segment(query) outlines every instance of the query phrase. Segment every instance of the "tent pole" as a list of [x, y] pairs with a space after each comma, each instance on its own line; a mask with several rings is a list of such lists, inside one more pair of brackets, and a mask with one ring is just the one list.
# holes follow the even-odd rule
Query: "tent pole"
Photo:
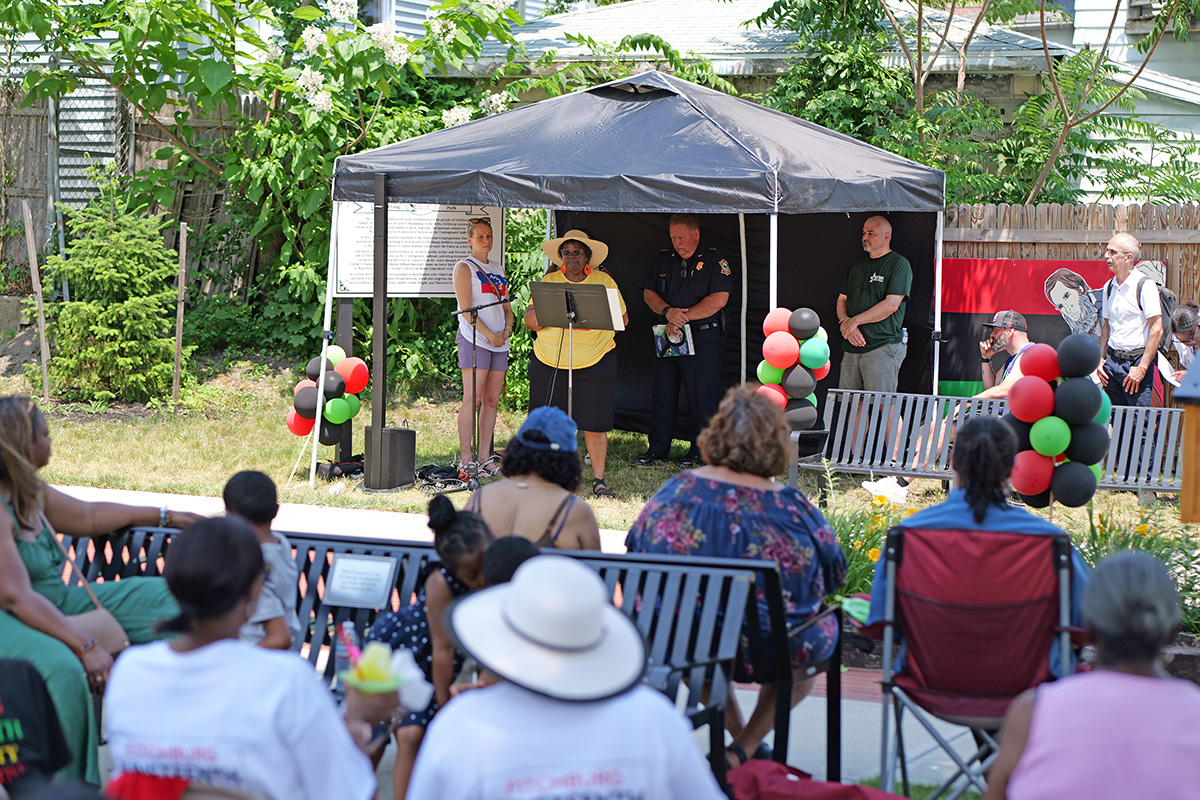
[[744, 213], [738, 213], [741, 251], [741, 294], [740, 327], [741, 346], [740, 359], [740, 383], [744, 384], [747, 380], [747, 343], [746, 338], [747, 330], [748, 286], [747, 247], [746, 241], [745, 220]]
[[395, 488], [384, 486], [383, 427], [386, 421], [386, 410], [387, 378], [386, 373], [388, 301], [387, 280], [388, 250], [388, 200], [386, 190], [386, 173], [375, 173], [374, 178], [374, 244], [373, 261], [372, 404], [371, 452], [373, 457], [365, 464], [364, 487], [371, 489]]
[[769, 293], [768, 310], [772, 310], [779, 306], [777, 297], [778, 287], [778, 213], [772, 213], [769, 218], [770, 222], [769, 229]]
[[[310, 462], [309, 488], [314, 490], [317, 460], [320, 444], [319, 435], [324, 399], [324, 384], [325, 366], [329, 342], [332, 337], [331, 332], [335, 262], [337, 243], [338, 204], [333, 202], [331, 239], [328, 260], [326, 298], [323, 321], [320, 361], [321, 367], [317, 383], [318, 394], [317, 403], [317, 413], [312, 434], [312, 450]], [[331, 198], [333, 193], [333, 181], [331, 177]]]
[[942, 334], [941, 324], [942, 294], [942, 268], [944, 225], [944, 210], [937, 212], [937, 219], [935, 237], [935, 287], [934, 326], [933, 395], [940, 395], [940, 349]]

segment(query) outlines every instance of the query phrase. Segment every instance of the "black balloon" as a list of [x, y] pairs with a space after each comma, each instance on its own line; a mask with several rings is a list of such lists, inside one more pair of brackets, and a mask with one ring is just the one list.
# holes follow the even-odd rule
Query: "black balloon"
[[1055, 500], [1068, 507], [1077, 507], [1085, 505], [1092, 497], [1097, 487], [1097, 480], [1091, 469], [1084, 463], [1069, 461], [1055, 467], [1050, 490]]
[[1107, 452], [1110, 440], [1108, 431], [1106, 426], [1096, 421], [1091, 421], [1078, 425], [1071, 425], [1071, 440], [1065, 452], [1066, 457], [1072, 462], [1078, 462], [1085, 465], [1092, 465], [1098, 463], [1103, 459]]
[[1010, 411], [1001, 417], [1001, 420], [1007, 424], [1013, 431], [1016, 435], [1018, 443], [1017, 451], [1031, 449], [1031, 445], [1029, 437], [1030, 431], [1032, 427], [1032, 423], [1028, 423], [1018, 419]]
[[788, 325], [790, 333], [799, 340], [808, 339], [815, 335], [820, 326], [819, 316], [810, 308], [801, 308], [794, 311], [790, 316]]
[[803, 366], [799, 364], [785, 371], [780, 383], [791, 399], [803, 399], [812, 394], [816, 387], [816, 380], [812, 372]]
[[1057, 349], [1059, 366], [1062, 377], [1067, 378], [1086, 376], [1094, 372], [1099, 365], [1101, 356], [1099, 346], [1096, 340], [1089, 335], [1080, 333], [1071, 335], [1062, 340]]
[[321, 445], [334, 445], [342, 440], [345, 423], [332, 423], [322, 417], [319, 428], [318, 438]]
[[1032, 508], [1047, 508], [1050, 504], [1050, 490], [1049, 489], [1036, 495], [1029, 495], [1019, 494], [1019, 497], [1024, 501], [1026, 505]]
[[298, 416], [311, 420], [316, 418], [316, 409], [318, 396], [316, 387], [303, 387], [294, 395], [294, 408]]
[[[316, 381], [320, 374], [322, 357], [318, 356], [310, 360], [306, 367], [306, 374], [308, 379]], [[330, 360], [325, 358], [325, 369], [326, 373], [333, 371], [334, 366]]]
[[1064, 381], [1055, 388], [1055, 399], [1054, 414], [1073, 426], [1082, 424], [1094, 420], [1101, 409], [1102, 399], [1100, 387], [1087, 377], [1074, 377]]
[[810, 430], [816, 422], [818, 416], [816, 406], [807, 400], [789, 400], [784, 410], [784, 417], [793, 431]]
[[344, 395], [346, 386], [344, 377], [339, 373], [331, 370], [326, 372], [324, 378], [324, 397], [326, 401], [331, 399], [340, 397]]

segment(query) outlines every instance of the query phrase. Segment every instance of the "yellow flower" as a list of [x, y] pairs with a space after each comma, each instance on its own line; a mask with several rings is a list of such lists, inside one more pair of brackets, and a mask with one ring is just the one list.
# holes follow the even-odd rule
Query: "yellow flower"
[[906, 510], [906, 516], [909, 517], [917, 513], [922, 509], [916, 508], [910, 508]]
[[852, 542], [853, 548], [857, 550], [861, 550], [863, 543], [861, 539], [857, 539]]
[[1144, 537], [1148, 535], [1149, 531], [1149, 527], [1147, 523], [1142, 523], [1135, 527], [1135, 531], [1140, 535]]
[[877, 548], [871, 548], [868, 553], [868, 556], [872, 562], [877, 562], [880, 556], [880, 550]]

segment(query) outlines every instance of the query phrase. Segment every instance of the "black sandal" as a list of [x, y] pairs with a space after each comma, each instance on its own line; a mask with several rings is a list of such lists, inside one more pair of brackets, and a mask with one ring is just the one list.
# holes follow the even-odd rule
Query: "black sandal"
[[600, 498], [615, 498], [615, 494], [607, 487], [603, 478], [595, 478], [593, 481], [593, 496]]

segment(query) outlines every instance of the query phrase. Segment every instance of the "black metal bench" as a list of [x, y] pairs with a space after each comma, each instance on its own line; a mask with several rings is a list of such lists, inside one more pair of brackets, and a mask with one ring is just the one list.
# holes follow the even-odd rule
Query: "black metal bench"
[[[823, 423], [829, 435], [823, 452], [798, 458], [797, 469], [864, 474], [881, 474], [951, 481], [949, 426], [971, 415], [1001, 416], [1006, 410], [1006, 401], [982, 399], [833, 389], [827, 393]], [[1113, 490], [1180, 491], [1182, 478], [1182, 413], [1181, 409], [1114, 407], [1110, 427], [1113, 439], [1106, 457], [1099, 488]], [[1150, 454], [1143, 458], [1143, 433], [1149, 431]], [[789, 479], [794, 484], [798, 473], [793, 469]], [[823, 495], [829, 488], [823, 480], [821, 490]]]
[[[758, 579], [754, 567], [774, 574], [780, 617], [782, 613], [782, 597], [778, 590], [778, 572], [773, 562], [763, 567], [739, 560], [604, 554], [591, 551], [547, 551], [579, 559], [600, 574], [624, 613], [633, 621], [647, 642], [649, 661], [647, 682], [677, 701], [681, 685], [689, 686], [685, 712], [696, 728], [709, 726], [710, 762], [717, 778], [724, 784], [724, 718], [744, 616], [749, 608], [758, 613], [751, 590]], [[306, 656], [332, 685], [335, 666], [332, 654], [336, 627], [350, 619], [361, 637], [381, 610], [331, 606], [324, 602], [324, 586], [335, 556], [344, 554], [396, 557], [398, 568], [390, 605], [393, 610], [414, 602], [419, 578], [436, 556], [432, 544], [283, 532], [293, 546], [300, 575], [297, 590], [297, 611], [306, 634]], [[77, 547], [72, 537], [63, 537], [74, 561], [90, 579], [107, 579], [160, 574], [175, 529], [133, 528], [96, 541], [99, 547]], [[707, 687], [706, 702], [702, 702], [702, 687]]]

